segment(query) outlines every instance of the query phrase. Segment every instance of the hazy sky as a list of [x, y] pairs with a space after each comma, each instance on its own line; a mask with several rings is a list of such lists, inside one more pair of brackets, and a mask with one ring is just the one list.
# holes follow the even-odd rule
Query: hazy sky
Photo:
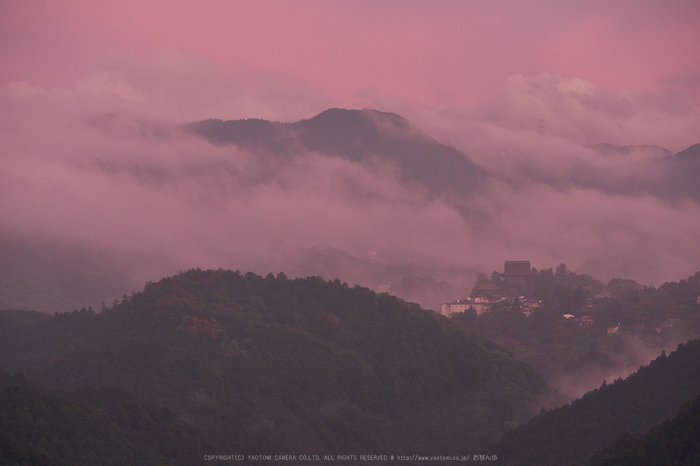
[[[142, 259], [143, 279], [191, 267], [269, 268], [286, 266], [283, 257], [296, 247], [331, 246], [362, 256], [372, 250], [388, 260], [455, 267], [463, 264], [490, 273], [508, 259], [531, 259], [538, 268], [567, 263], [570, 269], [607, 279], [622, 275], [649, 283], [682, 278], [700, 269], [700, 209], [691, 199], [671, 205], [651, 195], [624, 196], [568, 183], [580, 170], [605, 178], [607, 184], [654, 175], [635, 172], [635, 164], [602, 158], [581, 146], [591, 143], [656, 144], [676, 152], [700, 141], [700, 4], [697, 0], [659, 1], [284, 1], [176, 0], [64, 1], [0, 0], [0, 234], [83, 244]], [[483, 217], [481, 223], [460, 215], [449, 203], [423, 195], [391, 175], [391, 167], [380, 171], [311, 155], [291, 166], [271, 167], [245, 154], [175, 134], [174, 125], [208, 118], [298, 121], [332, 107], [369, 108], [399, 113], [430, 135], [465, 152], [477, 164], [501, 175], [476, 202]], [[358, 199], [339, 187], [351, 185], [382, 195], [371, 201]], [[224, 161], [236, 167], [226, 175], [201, 169]]]
[[[327, 104], [351, 107], [404, 105], [470, 107], [499, 94], [511, 76], [548, 74], [581, 80], [612, 93], [649, 93], [652, 98], [674, 93], [697, 104], [700, 97], [700, 5], [695, 0], [657, 1], [436, 1], [312, 1], [290, 2], [210, 0], [202, 1], [105, 1], [98, 6], [92, 1], [2, 1], [0, 20], [0, 78], [4, 85], [17, 80], [44, 87], [72, 87], [98, 73], [134, 73], [135, 85], [147, 91], [154, 73], [168, 74], [174, 82], [168, 84], [183, 91], [206, 84], [209, 89], [197, 90], [214, 101], [228, 87], [268, 104], [246, 116], [297, 120], [322, 111]], [[223, 106], [215, 111], [222, 118], [238, 118], [240, 110]]]

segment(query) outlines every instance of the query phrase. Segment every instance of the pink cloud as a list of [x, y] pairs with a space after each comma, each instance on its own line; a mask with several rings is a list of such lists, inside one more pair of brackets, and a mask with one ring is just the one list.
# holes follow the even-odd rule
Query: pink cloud
[[199, 56], [230, 74], [236, 75], [242, 68], [289, 75], [336, 97], [336, 105], [362, 107], [360, 94], [377, 93], [434, 106], [445, 104], [471, 105], [496, 91], [506, 77], [518, 73], [575, 76], [612, 90], [658, 91], [659, 81], [700, 68], [700, 44], [698, 38], [700, 7], [691, 2], [660, 7], [654, 2], [531, 2], [526, 5], [514, 2], [481, 3], [463, 2], [324, 2], [320, 1], [297, 3], [270, 1], [253, 2], [131, 1], [94, 3], [85, 1], [24, 3], [4, 3], [0, 23], [5, 39], [0, 47], [4, 65], [0, 77], [5, 82], [21, 80], [36, 84], [64, 85], [96, 70], [115, 49], [146, 57], [168, 48]]
[[670, 6], [671, 14], [657, 3], [657, 8], [642, 4], [628, 5], [629, 10], [607, 6], [595, 12], [588, 12], [576, 17], [569, 17], [548, 34], [547, 43], [541, 43], [542, 49], [537, 52], [544, 70], [565, 76], [574, 76], [602, 85], [612, 90], [649, 91], [658, 89], [660, 80], [672, 74], [700, 67], [700, 52], [697, 11], [675, 12], [676, 7]]
[[542, 119], [542, 129], [547, 135], [560, 137], [586, 144], [594, 144], [604, 142], [624, 145], [629, 144], [656, 144], [674, 151], [679, 151], [696, 142], [700, 131], [700, 109], [678, 95], [669, 94], [657, 95], [648, 93], [614, 92], [580, 79], [541, 74], [533, 76], [514, 75], [508, 79], [501, 92], [492, 99], [482, 102], [479, 107], [482, 119], [487, 122], [513, 130], [536, 131]]
[[[195, 266], [238, 268], [264, 273], [293, 268], [300, 249], [334, 247], [362, 258], [375, 250], [385, 263], [412, 263], [441, 271], [458, 282], [472, 281], [462, 275], [466, 269], [489, 272], [500, 268], [503, 258], [527, 257], [539, 268], [566, 262], [573, 269], [605, 280], [619, 275], [647, 283], [675, 279], [694, 272], [693, 251], [700, 213], [692, 202], [671, 206], [655, 197], [607, 193], [608, 188], [651, 177], [640, 162], [653, 155], [642, 153], [620, 158], [606, 157], [583, 147], [574, 139], [517, 126], [528, 122], [529, 103], [522, 109], [514, 104], [530, 99], [556, 109], [565, 121], [561, 131], [589, 121], [608, 120], [616, 128], [627, 113], [616, 108], [621, 98], [643, 115], [661, 117], [665, 114], [638, 103], [636, 98], [603, 91], [586, 82], [549, 76], [521, 77], [492, 122], [483, 123], [478, 114], [450, 114], [443, 141], [453, 143], [496, 177], [472, 198], [455, 201], [432, 195], [422, 186], [403, 182], [395, 166], [384, 163], [360, 164], [311, 153], [290, 160], [261, 156], [179, 135], [174, 125], [190, 114], [207, 115], [217, 109], [218, 99], [179, 97], [181, 81], [168, 81], [172, 69], [185, 76], [199, 66], [186, 58], [158, 61], [150, 68], [138, 61], [85, 79], [72, 89], [47, 89], [16, 81], [2, 95], [0, 143], [0, 214], [4, 220], [0, 234], [58, 241], [106, 250], [128, 262], [136, 283]], [[188, 78], [230, 101], [246, 102], [244, 89], [219, 83], [216, 73], [205, 72]], [[238, 112], [261, 111], [279, 100], [256, 97]], [[580, 104], [585, 95], [603, 102]], [[652, 243], [655, 248], [640, 255]]]
[[[691, 2], [659, 9], [653, 2], [330, 2], [124, 1], [118, 2], [3, 2], [0, 18], [0, 215], [3, 219], [0, 234], [47, 238], [106, 249], [134, 263], [140, 278], [152, 279], [187, 267], [233, 267], [265, 273], [292, 265], [298, 248], [331, 246], [362, 257], [374, 250], [388, 262], [412, 262], [423, 266], [492, 271], [508, 258], [530, 258], [536, 267], [549, 267], [563, 261], [579, 272], [634, 278], [645, 282], [679, 278], [695, 271], [693, 237], [699, 226], [696, 204], [669, 206], [651, 197], [606, 194], [605, 190], [573, 184], [586, 173], [606, 187], [649, 175], [637, 166], [625, 175], [622, 159], [605, 159], [580, 146], [585, 143], [658, 144], [677, 151], [697, 142], [700, 126], [698, 112], [698, 6]], [[372, 107], [401, 114], [444, 143], [457, 147], [498, 177], [470, 202], [471, 218], [454, 204], [401, 181], [392, 165], [363, 166], [310, 154], [287, 165], [178, 135], [178, 124], [208, 118], [298, 121], [331, 107]], [[656, 249], [639, 259], [639, 251], [651, 241]], [[540, 118], [545, 118], [545, 134], [535, 132]]]

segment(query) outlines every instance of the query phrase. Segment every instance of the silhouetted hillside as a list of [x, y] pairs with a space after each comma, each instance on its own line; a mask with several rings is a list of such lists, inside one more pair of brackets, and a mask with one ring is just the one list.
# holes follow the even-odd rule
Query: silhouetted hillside
[[465, 452], [494, 441], [510, 426], [530, 418], [544, 388], [543, 379], [500, 348], [440, 316], [385, 294], [315, 278], [288, 280], [284, 275], [264, 277], [236, 272], [192, 270], [145, 286], [145, 290], [98, 314], [85, 311], [57, 315], [49, 320], [15, 327], [0, 334], [0, 367], [10, 371], [22, 371], [29, 379], [53, 389], [122, 388], [165, 407], [202, 430], [209, 439], [233, 453], [306, 451], [335, 453], [346, 451]]
[[645, 435], [635, 434], [625, 434], [616, 440], [613, 446], [603, 451], [596, 452], [591, 461], [591, 466], [690, 466], [700, 464], [700, 395], [694, 401], [683, 406], [675, 417], [651, 429]]
[[700, 144], [695, 144], [682, 151], [675, 154], [675, 158], [679, 160], [690, 162], [696, 162], [694, 163], [700, 162]]
[[[461, 211], [470, 211], [464, 199], [483, 187], [483, 183], [490, 175], [462, 153], [426, 136], [407, 120], [396, 114], [370, 110], [329, 109], [309, 119], [293, 123], [278, 123], [255, 119], [229, 121], [207, 120], [188, 124], [185, 128], [216, 144], [233, 144], [249, 151], [287, 157], [312, 152], [331, 157], [338, 157], [358, 163], [371, 163], [375, 159], [395, 163], [399, 168], [402, 181], [421, 183], [431, 194], [449, 197], [452, 202], [457, 201]], [[700, 202], [700, 190], [696, 181], [700, 172], [700, 159], [697, 155], [699, 145], [693, 146], [675, 155], [666, 149], [652, 145], [619, 146], [610, 144], [588, 146], [608, 157], [629, 157], [630, 170], [612, 174], [583, 166], [573, 174], [570, 180], [547, 177], [541, 179], [534, 173], [535, 180], [556, 186], [572, 184], [613, 194], [639, 195], [650, 194], [671, 201], [689, 197]]]
[[588, 146], [597, 150], [605, 155], [614, 156], [628, 156], [636, 152], [641, 152], [657, 156], [664, 157], [673, 155], [673, 152], [655, 145], [630, 145], [622, 146], [604, 143]]
[[690, 197], [700, 202], [700, 144], [695, 144], [665, 160], [665, 165], [667, 165], [667, 173], [660, 187], [661, 191], [666, 195], [675, 199], [686, 197]]
[[227, 121], [211, 119], [189, 124], [188, 128], [214, 143], [221, 144], [227, 143], [234, 144], [242, 148], [269, 151], [276, 155], [288, 154], [296, 149], [294, 145], [295, 140], [294, 132], [290, 131], [290, 125], [286, 124], [270, 122], [266, 120], [254, 119]]
[[609, 446], [624, 433], [641, 433], [675, 415], [683, 404], [694, 399], [700, 391], [700, 340], [690, 340], [666, 357], [665, 353], [624, 380], [618, 380], [611, 384], [605, 384], [568, 405], [549, 411], [543, 411], [528, 423], [506, 433], [500, 443], [492, 449], [504, 465], [532, 465], [545, 466], [586, 464], [594, 452]]
[[700, 177], [700, 144], [693, 145], [682, 151], [675, 154], [658, 146], [648, 145], [618, 146], [610, 144], [599, 144], [590, 146], [606, 156], [629, 156], [634, 154], [643, 156], [640, 160], [630, 160], [631, 164], [643, 167], [647, 175], [643, 177], [630, 177], [625, 182], [617, 181], [612, 185], [607, 184], [603, 179], [584, 179], [581, 184], [601, 188], [610, 193], [631, 194], [649, 193], [669, 201], [674, 201], [687, 198], [700, 202], [700, 185], [697, 181]]
[[398, 164], [404, 181], [421, 182], [432, 194], [450, 194], [465, 195], [476, 191], [485, 177], [484, 171], [473, 163], [467, 156], [428, 137], [408, 121], [396, 114], [365, 109], [361, 110], [329, 109], [312, 118], [294, 123], [273, 123], [261, 120], [238, 120], [234, 121], [208, 120], [188, 124], [186, 128], [217, 144], [229, 143], [251, 150], [263, 150], [276, 155], [288, 155], [310, 151], [358, 162], [369, 162], [374, 158]]
[[0, 464], [7, 465], [145, 465], [190, 465], [200, 461], [204, 454], [213, 452], [213, 445], [205, 440], [196, 429], [178, 420], [168, 409], [152, 407], [123, 391], [86, 391], [71, 395], [54, 393], [33, 387], [20, 375], [10, 376], [0, 372]]

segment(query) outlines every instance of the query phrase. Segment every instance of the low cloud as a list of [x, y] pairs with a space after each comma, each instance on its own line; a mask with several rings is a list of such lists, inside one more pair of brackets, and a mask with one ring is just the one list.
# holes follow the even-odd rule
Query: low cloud
[[513, 131], [535, 131], [583, 144], [611, 143], [620, 145], [639, 144], [658, 145], [677, 152], [697, 142], [697, 136], [700, 132], [700, 112], [687, 98], [686, 93], [670, 92], [662, 96], [648, 93], [612, 92], [580, 79], [541, 74], [533, 76], [516, 75], [509, 78], [498, 96], [479, 105], [480, 120]]
[[[332, 105], [299, 82], [268, 74], [266, 89], [278, 88], [285, 98], [255, 85], [254, 79], [225, 82], [216, 70], [192, 57], [173, 55], [149, 62], [125, 60], [66, 89], [41, 88], [15, 81], [2, 92], [0, 143], [0, 235], [77, 245], [106, 251], [128, 271], [134, 286], [192, 267], [222, 267], [262, 273], [299, 269], [308, 248], [334, 248], [360, 258], [372, 257], [383, 264], [415, 264], [464, 293], [479, 271], [500, 270], [505, 259], [529, 259], [536, 268], [549, 268], [565, 261], [571, 270], [605, 280], [620, 276], [648, 284], [683, 278], [699, 269], [700, 247], [695, 239], [700, 227], [700, 206], [690, 199], [671, 204], [651, 193], [616, 189], [656, 177], [644, 164], [658, 155], [640, 150], [622, 157], [608, 156], [583, 144], [600, 142], [665, 144], [675, 150], [691, 142], [690, 131], [698, 128], [697, 109], [671, 102], [668, 109], [653, 99], [613, 94], [577, 80], [546, 76], [511, 78], [502, 95], [475, 110], [406, 108], [405, 116], [439, 140], [461, 150], [491, 176], [479, 189], [460, 200], [433, 192], [424, 185], [404, 178], [392, 161], [352, 161], [309, 150], [286, 158], [210, 142], [180, 129], [182, 124], [210, 117], [229, 119], [255, 117], [287, 120], [308, 118]], [[656, 118], [672, 129], [653, 131]], [[537, 133], [537, 118], [545, 118], [545, 132]], [[421, 302], [433, 309], [440, 303]], [[445, 301], [464, 296], [444, 296]]]
[[613, 383], [619, 379], [624, 379], [640, 369], [640, 366], [645, 366], [660, 356], [662, 351], [669, 353], [676, 350], [679, 343], [684, 342], [693, 337], [689, 335], [685, 338], [670, 341], [661, 348], [651, 348], [637, 338], [624, 334], [619, 335], [621, 351], [599, 350], [608, 354], [610, 363], [607, 367], [597, 367], [593, 365], [585, 365], [572, 372], [557, 374], [548, 383], [567, 399], [571, 400], [582, 397], [587, 392], [599, 388], [604, 381], [609, 384]]

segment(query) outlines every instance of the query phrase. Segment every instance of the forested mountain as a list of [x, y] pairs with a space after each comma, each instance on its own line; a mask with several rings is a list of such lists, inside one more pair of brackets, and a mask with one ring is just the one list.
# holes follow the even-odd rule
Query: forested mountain
[[612, 447], [595, 453], [591, 461], [591, 466], [691, 466], [700, 464], [700, 395], [691, 403], [686, 403], [675, 417], [651, 429], [645, 434], [625, 434], [619, 438]]
[[658, 157], [667, 157], [673, 155], [673, 152], [661, 147], [654, 145], [628, 145], [622, 146], [605, 143], [602, 143], [589, 146], [607, 156], [629, 156], [637, 151]]
[[204, 438], [198, 430], [180, 421], [166, 408], [158, 408], [143, 402], [124, 390], [84, 390], [75, 394], [54, 393], [31, 386], [20, 374], [10, 376], [0, 372], [0, 464], [5, 465], [135, 465], [191, 465], [200, 460], [203, 455], [213, 451], [213, 445]]
[[611, 384], [606, 384], [565, 406], [541, 413], [526, 424], [506, 433], [501, 441], [493, 448], [503, 465], [581, 465], [587, 463], [595, 451], [608, 447], [619, 437], [626, 433], [641, 433], [677, 414], [679, 409], [686, 403], [693, 400], [700, 392], [700, 340], [690, 340], [666, 357], [665, 353], [624, 380], [618, 380]]
[[589, 179], [582, 183], [591, 186], [601, 187], [612, 193], [648, 193], [669, 201], [676, 201], [680, 199], [689, 198], [700, 202], [700, 189], [697, 182], [700, 172], [700, 144], [695, 144], [675, 154], [661, 147], [648, 145], [626, 146], [617, 146], [609, 144], [599, 144], [592, 147], [606, 156], [629, 156], [633, 154], [640, 158], [631, 160], [630, 163], [643, 168], [648, 174], [643, 177], [629, 177], [626, 183], [616, 179], [616, 184], [607, 184], [602, 180]]
[[502, 349], [438, 315], [388, 295], [314, 277], [290, 280], [283, 275], [262, 277], [251, 273], [192, 270], [153, 284], [98, 314], [84, 310], [27, 323], [9, 315], [0, 329], [0, 369], [24, 373], [28, 380], [48, 388], [72, 391], [86, 388], [127, 390], [155, 404], [168, 407], [178, 417], [200, 428], [207, 438], [228, 451], [242, 453], [305, 451], [326, 452], [393, 451], [462, 454], [497, 440], [506, 429], [532, 416], [545, 386], [543, 379]]
[[245, 149], [262, 151], [280, 156], [287, 156], [311, 151], [348, 160], [370, 162], [375, 158], [397, 164], [405, 181], [418, 182], [434, 194], [449, 194], [461, 196], [476, 192], [485, 177], [485, 172], [470, 160], [467, 156], [428, 137], [407, 120], [396, 114], [367, 109], [361, 110], [336, 109], [327, 110], [312, 118], [294, 123], [275, 123], [256, 119], [228, 121], [208, 120], [189, 124], [186, 128], [218, 144], [233, 144]]
[[[453, 202], [460, 198], [458, 204], [462, 210], [469, 211], [469, 206], [462, 203], [469, 194], [477, 192], [490, 177], [499, 176], [478, 166], [465, 154], [424, 135], [418, 128], [399, 115], [373, 110], [351, 110], [334, 108], [327, 110], [312, 118], [293, 123], [281, 123], [255, 119], [226, 121], [212, 119], [187, 124], [185, 128], [216, 144], [232, 144], [244, 149], [282, 157], [288, 157], [310, 151], [327, 156], [334, 156], [357, 162], [370, 163], [374, 158], [397, 163], [404, 181], [419, 182], [432, 194], [445, 196]], [[605, 173], [594, 167], [582, 167], [571, 175], [571, 179], [540, 178], [534, 173], [527, 173], [537, 181], [557, 185], [564, 184], [598, 189], [608, 193], [634, 195], [649, 193], [669, 201], [688, 198], [700, 201], [700, 195], [695, 182], [700, 169], [699, 143], [675, 154], [661, 147], [649, 145], [618, 146], [604, 143], [588, 147], [608, 157], [621, 156], [631, 157], [629, 173]]]
[[676, 199], [686, 197], [694, 198], [696, 201], [700, 201], [700, 183], [697, 182], [700, 178], [700, 144], [695, 144], [665, 160], [665, 164], [670, 166], [660, 186], [661, 193]]

